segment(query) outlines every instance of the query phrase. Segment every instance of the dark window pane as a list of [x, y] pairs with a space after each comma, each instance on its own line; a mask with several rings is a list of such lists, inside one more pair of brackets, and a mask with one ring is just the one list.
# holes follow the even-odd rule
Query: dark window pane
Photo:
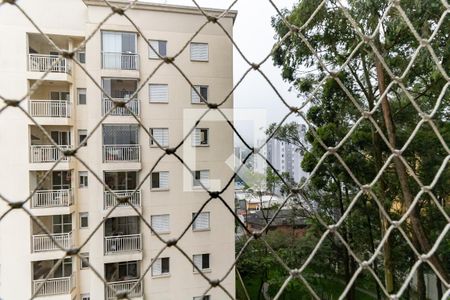
[[201, 86], [200, 89], [200, 95], [206, 100], [208, 100], [208, 87], [204, 86]]
[[164, 275], [164, 273], [169, 273], [170, 271], [170, 269], [169, 258], [162, 258], [161, 261], [161, 271]]
[[158, 50], [160, 55], [162, 56], [166, 56], [167, 54], [167, 41], [159, 41], [159, 48]]
[[209, 258], [209, 254], [203, 254], [202, 257], [202, 269], [208, 269], [210, 266]]
[[157, 173], [152, 173], [152, 188], [157, 188], [161, 187], [159, 185], [159, 172], [155, 172]]

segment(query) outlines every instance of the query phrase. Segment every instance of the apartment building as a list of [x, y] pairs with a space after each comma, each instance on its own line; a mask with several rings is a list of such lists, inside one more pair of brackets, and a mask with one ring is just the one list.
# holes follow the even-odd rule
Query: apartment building
[[[92, 271], [97, 270], [112, 289], [119, 291], [134, 288], [128, 296], [133, 299], [199, 299], [210, 285], [175, 247], [165, 249], [149, 270], [148, 267], [164, 245], [143, 221], [149, 223], [165, 240], [179, 237], [209, 196], [199, 186], [201, 182], [214, 190], [222, 189], [234, 171], [224, 163], [233, 153], [232, 131], [224, 121], [210, 119], [201, 122], [177, 153], [182, 157], [188, 153], [196, 158], [190, 164], [195, 176], [191, 176], [174, 156], [166, 156], [152, 169], [163, 152], [156, 144], [166, 147], [175, 147], [193, 123], [187, 122], [185, 116], [203, 112], [206, 108], [199, 95], [209, 102], [221, 102], [232, 88], [232, 44], [221, 28], [209, 23], [191, 40], [192, 36], [207, 20], [195, 7], [154, 4], [139, 2], [127, 13], [140, 29], [142, 34], [123, 16], [115, 15], [103, 23], [112, 10], [99, 0], [23, 0], [19, 3], [39, 27], [59, 47], [70, 50], [74, 49], [95, 31], [85, 47], [76, 53], [76, 57], [93, 78], [88, 77], [80, 66], [67, 59], [58, 60], [58, 53], [26, 18], [13, 6], [6, 4], [0, 7], [0, 95], [8, 99], [20, 99], [50, 69], [48, 75], [20, 105], [50, 134], [44, 134], [37, 125], [17, 108], [9, 107], [0, 114], [0, 190], [2, 196], [13, 201], [22, 201], [38, 187], [24, 207], [36, 217], [63, 247], [80, 247], [85, 240], [91, 237], [79, 252], [90, 261], [91, 268], [75, 256], [66, 258], [45, 281], [46, 276], [64, 254], [27, 213], [18, 209], [11, 211], [0, 222], [0, 299], [29, 299], [35, 293], [39, 299], [115, 299], [114, 295]], [[210, 201], [178, 244], [210, 279], [222, 278], [234, 261], [234, 219], [220, 201]], [[197, 88], [197, 94], [175, 67], [164, 63], [148, 81], [149, 76], [163, 60], [147, 45], [146, 38], [161, 56], [174, 56], [188, 43], [175, 62]], [[127, 106], [158, 142], [152, 141], [136, 119], [125, 108], [116, 108], [95, 131], [98, 121], [115, 106], [105, 93], [116, 100], [128, 101]], [[131, 206], [121, 204], [111, 212], [117, 200], [88, 169], [86, 165], [112, 190], [119, 195], [132, 195], [130, 201], [143, 216], [142, 220]], [[83, 144], [77, 154], [85, 164], [72, 157], [66, 157], [53, 146], [50, 139], [65, 150]], [[231, 10], [220, 21], [231, 35], [236, 12]], [[235, 284], [234, 271], [221, 284], [234, 296]], [[212, 288], [205, 299], [226, 299], [224, 292], [218, 288]], [[234, 206], [232, 185], [222, 195], [230, 207]], [[4, 201], [0, 201], [0, 216], [9, 208]], [[222, 10], [204, 9], [209, 15], [220, 15]], [[230, 98], [222, 108], [230, 110], [234, 107]], [[114, 5], [127, 5], [128, 1], [112, 1]], [[134, 285], [143, 276], [141, 283]]]

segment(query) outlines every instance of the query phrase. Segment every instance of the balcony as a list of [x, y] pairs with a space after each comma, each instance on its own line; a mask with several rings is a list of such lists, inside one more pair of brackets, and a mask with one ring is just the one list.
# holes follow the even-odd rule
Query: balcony
[[109, 288], [106, 288], [106, 298], [109, 300], [116, 299], [116, 294], [122, 292], [129, 291], [131, 288], [131, 291], [127, 294], [129, 298], [134, 298], [141, 297], [142, 295], [142, 282], [138, 282], [138, 280], [126, 280], [128, 281], [109, 282], [108, 285]]
[[60, 55], [44, 54], [36, 54], [28, 54], [28, 71], [35, 72], [45, 72], [48, 70], [53, 73], [63, 73], [70, 74], [70, 67], [68, 63], [67, 59], [58, 57]]
[[110, 52], [109, 52], [102, 52], [102, 66], [104, 69], [125, 70], [139, 70], [139, 55], [135, 53]]
[[[116, 195], [120, 197], [123, 197], [132, 195], [128, 200], [133, 206], [137, 207], [141, 207], [141, 194], [139, 190], [137, 191], [133, 194], [134, 190], [115, 190], [114, 193], [115, 195], [108, 191], [104, 191], [104, 208], [105, 210], [115, 206], [117, 204], [117, 200], [115, 196]], [[117, 206], [120, 207], [128, 207], [131, 206], [127, 203], [122, 203]]]
[[65, 294], [70, 294], [75, 287], [75, 272], [71, 276], [67, 277], [55, 278], [51, 278], [46, 280], [42, 279], [38, 280], [33, 280], [33, 294], [37, 292], [37, 296], [47, 296]]
[[[55, 146], [53, 145], [30, 145], [30, 163], [42, 163], [55, 162], [61, 159], [61, 161], [68, 161], [68, 158], [63, 156], [65, 155]], [[73, 147], [70, 145], [59, 145], [62, 151], [68, 150]]]
[[44, 117], [65, 118], [69, 118], [71, 115], [71, 102], [64, 100], [29, 100], [29, 112], [32, 117]]
[[140, 145], [134, 144], [129, 144], [127, 145], [103, 145], [103, 160], [106, 164], [106, 162], [140, 162]]
[[141, 251], [141, 234], [128, 234], [130, 235], [107, 236], [105, 238], [105, 254], [110, 255], [108, 254], [113, 254], [125, 252], [136, 252]]
[[[32, 283], [32, 293], [44, 297], [55, 295], [70, 294], [75, 287], [76, 283], [76, 273], [72, 272], [72, 258], [64, 258], [63, 262], [58, 265], [52, 274], [48, 274], [58, 263], [59, 259], [36, 261], [32, 263], [33, 280]], [[49, 275], [48, 279], [45, 278]]]
[[31, 208], [44, 208], [65, 207], [70, 207], [73, 203], [73, 193], [72, 189], [62, 189], [60, 190], [39, 190], [35, 192], [31, 199]]
[[44, 234], [34, 235], [32, 237], [32, 244], [33, 252], [39, 252], [50, 251], [61, 250], [57, 245], [57, 243], [62, 247], [66, 249], [71, 248], [73, 245], [72, 231], [68, 233], [49, 234], [51, 235]]
[[[139, 101], [135, 99], [129, 100], [125, 98], [113, 98], [113, 99], [118, 101], [125, 102], [129, 101], [125, 106], [129, 109], [127, 109], [123, 107], [118, 107], [112, 111], [109, 115], [114, 116], [131, 116], [133, 115], [129, 112], [131, 111], [134, 115], [139, 116], [140, 106]], [[107, 113], [108, 111], [114, 107], [114, 102], [107, 98], [104, 98], [103, 101], [102, 109], [103, 111], [103, 115]]]

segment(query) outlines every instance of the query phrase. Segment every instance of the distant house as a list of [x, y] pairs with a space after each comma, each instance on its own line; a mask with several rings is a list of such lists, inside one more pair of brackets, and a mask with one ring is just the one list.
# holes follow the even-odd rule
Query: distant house
[[297, 237], [303, 236], [307, 229], [306, 217], [302, 216], [298, 210], [287, 209], [283, 209], [278, 212], [275, 217], [276, 210], [259, 210], [252, 213], [247, 214], [246, 219], [246, 223], [249, 230], [251, 231], [264, 229], [267, 223], [275, 216], [269, 227], [269, 231], [275, 230], [280, 231], [287, 234], [292, 234]]

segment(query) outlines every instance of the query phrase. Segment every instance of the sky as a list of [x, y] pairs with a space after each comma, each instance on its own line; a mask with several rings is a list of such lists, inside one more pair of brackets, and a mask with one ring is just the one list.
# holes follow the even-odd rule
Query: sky
[[[262, 128], [266, 124], [279, 121], [289, 112], [264, 78], [257, 71], [251, 71], [234, 93], [235, 125], [247, 141], [253, 144], [261, 136]], [[268, 0], [238, 0], [232, 9], [238, 11], [238, 15], [234, 25], [234, 40], [247, 58], [252, 62], [259, 63], [264, 57], [268, 55], [275, 41], [275, 32], [271, 26], [271, 17], [278, 14]], [[300, 104], [295, 91], [289, 91], [290, 85], [282, 80], [280, 69], [274, 66], [271, 57], [261, 68], [286, 101], [291, 105]], [[249, 66], [235, 49], [233, 66], [235, 83], [240, 79]], [[226, 9], [232, 4], [233, 0], [197, 0], [198, 4], [203, 7]], [[152, 0], [151, 2], [172, 4], [195, 5], [191, 0]], [[275, 0], [274, 2], [279, 9], [287, 8], [291, 9], [296, 0]], [[240, 120], [246, 118], [253, 119], [258, 122]], [[239, 140], [235, 140], [236, 144], [240, 145]], [[259, 133], [254, 131], [261, 128]]]

